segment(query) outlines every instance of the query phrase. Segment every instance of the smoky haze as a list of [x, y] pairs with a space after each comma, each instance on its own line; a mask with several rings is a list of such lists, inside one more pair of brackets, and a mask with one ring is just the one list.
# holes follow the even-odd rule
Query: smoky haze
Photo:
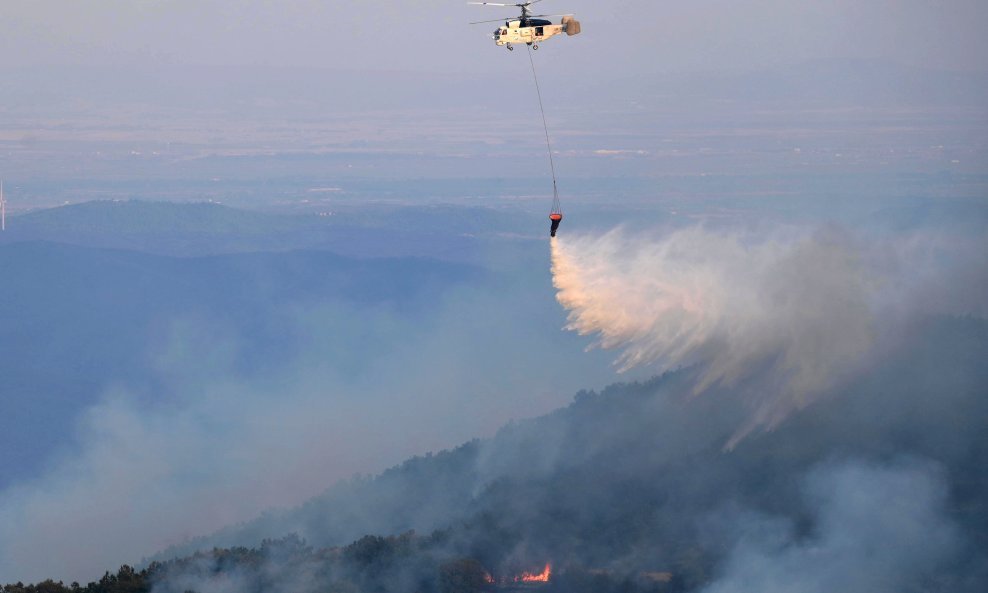
[[949, 564], [961, 551], [965, 544], [963, 535], [946, 512], [948, 501], [947, 485], [940, 467], [927, 461], [897, 460], [887, 464], [852, 462], [835, 465], [822, 464], [805, 478], [805, 495], [816, 509], [818, 523], [810, 540], [801, 542], [792, 523], [750, 513], [730, 521], [738, 531], [735, 547], [725, 561], [724, 574], [713, 584], [703, 589], [704, 593], [730, 593], [754, 590], [768, 592], [785, 591], [805, 593], [835, 590], [851, 591], [906, 590]]
[[[299, 534], [313, 546], [346, 546], [366, 535], [418, 534], [401, 542], [441, 558], [477, 557], [490, 570], [508, 573], [556, 559], [564, 592], [593, 590], [594, 578], [639, 581], [671, 570], [683, 590], [732, 591], [751, 581], [765, 587], [896, 589], [941, 575], [975, 575], [950, 591], [984, 591], [984, 396], [988, 91], [988, 6], [979, 0], [689, 2], [545, 0], [538, 11], [575, 13], [584, 25], [580, 37], [552, 39], [532, 54], [539, 69], [567, 217], [550, 255], [545, 236], [550, 181], [526, 52], [493, 47], [489, 25], [465, 25], [513, 12], [442, 0], [367, 3], [314, 0], [40, 0], [0, 5], [0, 170], [12, 215], [0, 243], [0, 362], [19, 379], [3, 383], [0, 410], [6, 444], [0, 490], [0, 580], [93, 579], [118, 565]], [[249, 570], [211, 583], [212, 557], [162, 589], [243, 590], [257, 581]], [[270, 585], [272, 590], [324, 589], [317, 558], [305, 578]], [[822, 554], [844, 568], [839, 574], [803, 567]], [[916, 498], [881, 506], [903, 489]], [[859, 560], [872, 554], [881, 561], [871, 572]], [[288, 561], [271, 551], [274, 573]], [[253, 210], [224, 212], [215, 201]], [[920, 545], [910, 524], [931, 535]]]
[[[495, 437], [436, 455], [412, 459], [374, 479], [344, 484], [298, 508], [285, 510], [194, 544], [201, 548], [238, 545], [295, 531], [315, 547], [336, 546], [323, 553], [302, 553], [285, 560], [275, 552], [261, 555], [270, 560], [221, 570], [223, 557], [206, 554], [175, 566], [159, 584], [162, 593], [192, 588], [203, 591], [258, 590], [258, 579], [266, 579], [266, 590], [315, 591], [348, 583], [388, 583], [389, 590], [414, 590], [444, 558], [476, 558], [490, 573], [507, 576], [551, 560], [555, 572], [548, 591], [747, 591], [753, 583], [765, 591], [822, 592], [838, 588], [856, 593], [877, 590], [980, 591], [988, 578], [988, 554], [985, 549], [984, 480], [979, 460], [988, 445], [983, 433], [985, 371], [979, 366], [988, 344], [984, 319], [942, 317], [924, 319], [878, 362], [780, 423], [773, 431], [755, 431], [727, 452], [721, 447], [749, 414], [738, 390], [714, 386], [698, 398], [691, 394], [702, 373], [686, 369], [643, 383], [615, 385], [600, 392], [580, 392], [572, 405], [541, 418], [504, 427]], [[391, 543], [399, 553], [365, 565], [325, 560], [348, 557], [374, 542], [358, 539], [363, 532], [406, 534]]]
[[[672, 590], [725, 592], [744, 591], [752, 582], [767, 591], [898, 590], [919, 582], [922, 590], [978, 591], [988, 577], [979, 453], [988, 445], [979, 424], [985, 410], [983, 356], [988, 345], [984, 313], [988, 289], [980, 263], [984, 235], [924, 230], [908, 234], [858, 233], [832, 228], [786, 228], [773, 237], [730, 229], [689, 227], [638, 234], [630, 232], [558, 237], [553, 267], [558, 299], [570, 310], [570, 326], [597, 335], [601, 346], [618, 350], [619, 365], [673, 370], [647, 382], [613, 385], [599, 393], [580, 391], [571, 405], [542, 417], [505, 426], [494, 437], [405, 462], [375, 478], [344, 482], [301, 506], [278, 511], [165, 552], [159, 560], [221, 546], [246, 545], [292, 533], [343, 558], [360, 549], [362, 535], [408, 533], [394, 543], [407, 554], [374, 570], [396, 590], [412, 590], [429, 571], [427, 559], [474, 557], [494, 574], [510, 574], [551, 559], [557, 571], [551, 591], [654, 591], [658, 579], [676, 579]], [[159, 591], [249, 589], [260, 575], [281, 574], [266, 586], [307, 591], [368, 577], [304, 551], [287, 562], [276, 557], [259, 572], [246, 566], [211, 577], [219, 559], [206, 555], [176, 566]], [[923, 292], [926, 281], [949, 287], [935, 296]], [[787, 299], [804, 299], [809, 309], [788, 305]], [[857, 307], [846, 323], [840, 308]], [[820, 292], [811, 298], [800, 290], [809, 285]]]
[[[132, 562], [185, 539], [248, 520], [269, 507], [299, 504], [337, 481], [360, 473], [377, 472], [415, 453], [444, 448], [493, 431], [509, 419], [540, 414], [562, 404], [573, 390], [609, 376], [604, 359], [564, 377], [565, 359], [580, 352], [576, 340], [560, 350], [559, 316], [539, 264], [508, 275], [434, 260], [352, 260], [318, 252], [256, 253], [184, 258], [26, 243], [4, 247], [4, 267], [20, 289], [4, 296], [20, 318], [32, 319], [41, 343], [22, 341], [20, 351], [33, 354], [54, 376], [69, 373], [64, 365], [104, 365], [107, 357], [114, 361], [90, 395], [87, 381], [79, 381], [60, 402], [46, 383], [36, 387], [39, 400], [56, 409], [44, 426], [64, 426], [66, 439], [52, 438], [48, 455], [16, 473], [0, 494], [0, 581], [38, 580], [52, 576], [72, 580], [93, 579], [125, 557]], [[59, 318], [85, 308], [96, 322], [49, 330], [37, 311]], [[90, 347], [57, 355], [50, 344], [69, 337]], [[42, 298], [53, 272], [59, 276], [59, 299]], [[5, 323], [5, 339], [24, 333], [13, 317]], [[21, 423], [41, 429], [37, 417], [17, 413]], [[9, 442], [16, 446], [33, 440], [34, 429]], [[84, 534], [94, 545], [80, 547], [74, 534]], [[532, 349], [519, 361], [519, 343]], [[12, 395], [31, 392], [15, 383]], [[134, 352], [117, 352], [118, 341]]]

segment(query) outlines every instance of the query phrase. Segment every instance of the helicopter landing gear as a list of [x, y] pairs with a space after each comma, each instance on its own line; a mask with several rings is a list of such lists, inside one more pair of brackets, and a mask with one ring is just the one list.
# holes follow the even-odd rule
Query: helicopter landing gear
[[533, 50], [538, 50], [539, 48], [538, 44], [533, 44], [532, 47]]
[[514, 49], [513, 45], [509, 43], [505, 45], [509, 51], [513, 51]]

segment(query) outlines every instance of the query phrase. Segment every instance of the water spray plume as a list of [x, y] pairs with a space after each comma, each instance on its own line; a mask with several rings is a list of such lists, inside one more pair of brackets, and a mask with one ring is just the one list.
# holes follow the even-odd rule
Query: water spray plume
[[845, 237], [822, 233], [789, 241], [757, 240], [695, 228], [676, 231], [661, 237], [630, 238], [620, 228], [598, 237], [583, 236], [551, 241], [553, 282], [559, 302], [568, 312], [566, 329], [597, 338], [590, 347], [621, 349], [615, 363], [620, 373], [640, 365], [655, 364], [660, 370], [697, 364], [700, 375], [693, 391], [697, 394], [714, 386], [743, 387], [753, 412], [750, 426], [773, 426], [794, 410], [803, 407], [859, 363], [871, 346], [871, 313], [858, 259]]

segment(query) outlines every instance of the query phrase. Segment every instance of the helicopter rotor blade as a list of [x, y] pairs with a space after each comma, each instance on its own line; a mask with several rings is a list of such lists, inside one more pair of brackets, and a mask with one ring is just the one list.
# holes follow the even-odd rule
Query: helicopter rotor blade
[[503, 22], [513, 20], [517, 20], [517, 17], [507, 17], [507, 18], [487, 20], [482, 21], [478, 21], [467, 23], [470, 24], [480, 24], [494, 22]]
[[[507, 21], [530, 18], [533, 16], [528, 14], [529, 6], [543, 0], [530, 0], [522, 3], [508, 3], [486, 2], [466, 2], [470, 5], [484, 5], [504, 7], [509, 7], [513, 6], [522, 8], [522, 15], [519, 17], [509, 17], [501, 19], [495, 19], [471, 22], [468, 24], [480, 24], [494, 22]], [[534, 15], [535, 17], [548, 16], [571, 16], [569, 15]]]
[[[471, 22], [467, 24], [480, 24], [494, 22], [501, 22], [505, 21], [518, 20], [518, 17], [514, 16], [501, 19], [495, 19]], [[532, 15], [528, 18], [549, 17], [553, 17], [574, 16], [574, 13], [568, 13], [564, 14], [548, 14]]]
[[531, 0], [531, 1], [520, 3], [506, 3], [484, 2], [467, 2], [467, 4], [476, 5], [506, 6], [526, 7], [543, 0]]

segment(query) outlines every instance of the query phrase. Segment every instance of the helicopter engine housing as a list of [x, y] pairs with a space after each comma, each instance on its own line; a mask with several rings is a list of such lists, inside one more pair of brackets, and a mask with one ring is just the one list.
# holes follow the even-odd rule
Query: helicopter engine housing
[[561, 24], [564, 32], [569, 36], [578, 35], [581, 31], [581, 24], [572, 16], [564, 16], [561, 20]]

